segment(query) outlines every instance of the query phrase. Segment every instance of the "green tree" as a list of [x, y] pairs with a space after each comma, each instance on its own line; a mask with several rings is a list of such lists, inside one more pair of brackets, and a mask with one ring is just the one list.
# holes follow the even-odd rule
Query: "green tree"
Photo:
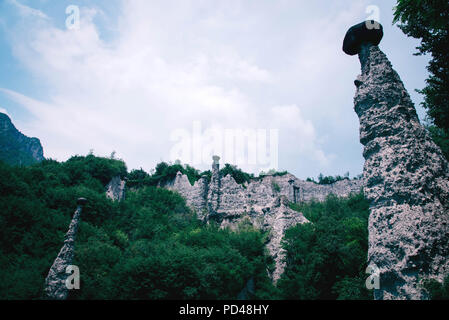
[[421, 40], [421, 45], [417, 47], [418, 52], [414, 55], [420, 55], [431, 54], [431, 59], [427, 68], [430, 74], [426, 82], [426, 87], [417, 91], [424, 95], [424, 100], [421, 105], [427, 110], [428, 119], [430, 122], [430, 127], [435, 126], [444, 131], [442, 132], [434, 129], [430, 131], [436, 143], [440, 146], [447, 157], [449, 153], [448, 145], [449, 125], [449, 51], [446, 49], [449, 48], [449, 2], [446, 0], [398, 0], [395, 8], [394, 17], [394, 23], [399, 22], [399, 28], [408, 36]]
[[449, 298], [449, 275], [444, 279], [443, 283], [441, 283], [434, 279], [428, 280], [423, 281], [422, 285], [427, 291], [431, 300], [448, 300]]
[[363, 194], [356, 194], [344, 200], [331, 195], [323, 203], [315, 202], [304, 204], [291, 204], [292, 208], [303, 213], [311, 223], [302, 224], [288, 229], [284, 237], [283, 246], [286, 251], [286, 268], [278, 283], [278, 287], [282, 298], [287, 299], [304, 299], [308, 300], [323, 299], [371, 299], [372, 295], [365, 287], [365, 277], [366, 261], [368, 246], [368, 232], [367, 228], [369, 211], [368, 201], [364, 198]]
[[265, 234], [248, 227], [232, 231], [213, 224], [203, 224], [187, 206], [185, 201], [179, 194], [153, 186], [155, 182], [171, 178], [181, 168], [193, 176], [199, 175], [195, 169], [188, 166], [161, 164], [151, 176], [142, 170], [134, 170], [128, 175], [137, 187], [129, 188], [125, 201], [115, 202], [105, 197], [105, 186], [114, 175], [127, 176], [126, 165], [120, 160], [96, 157], [91, 153], [85, 157], [77, 156], [61, 163], [50, 159], [28, 167], [13, 167], [0, 162], [0, 258], [2, 269], [0, 276], [0, 298], [5, 299], [42, 299], [44, 280], [61, 246], [79, 197], [87, 197], [88, 203], [84, 206], [77, 238], [74, 264], [80, 267], [81, 276], [81, 289], [70, 293], [69, 299], [235, 299], [250, 280], [254, 283], [254, 298], [273, 298], [276, 291], [268, 277], [266, 270], [270, 262], [265, 249]]
[[229, 164], [225, 164], [225, 166], [220, 170], [220, 174], [224, 177], [229, 174], [231, 175], [238, 184], [242, 184], [246, 182], [249, 182], [254, 176], [253, 174], [249, 174], [243, 171], [235, 166]]

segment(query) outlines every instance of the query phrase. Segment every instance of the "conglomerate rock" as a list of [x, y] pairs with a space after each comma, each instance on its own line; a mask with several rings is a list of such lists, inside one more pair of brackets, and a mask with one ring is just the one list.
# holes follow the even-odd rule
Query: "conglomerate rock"
[[68, 289], [66, 283], [68, 276], [66, 272], [67, 271], [67, 267], [71, 265], [74, 257], [75, 249], [75, 242], [79, 223], [81, 218], [82, 206], [86, 203], [86, 199], [80, 198], [78, 201], [78, 206], [74, 214], [67, 233], [66, 233], [63, 246], [60, 251], [50, 269], [45, 281], [44, 292], [45, 298], [53, 300], [65, 300], [68, 296]]
[[448, 164], [438, 146], [434, 143], [426, 130], [420, 123], [414, 106], [400, 78], [383, 52], [377, 46], [370, 43], [364, 43], [359, 49], [359, 57], [362, 67], [362, 73], [355, 82], [357, 89], [354, 101], [355, 110], [360, 120], [360, 140], [364, 147], [363, 155], [365, 159], [363, 178], [365, 195], [370, 202], [368, 263], [379, 269], [380, 287], [374, 294], [376, 299], [424, 299], [428, 297], [420, 282], [424, 279], [434, 278], [440, 281], [449, 271], [449, 175]]
[[114, 201], [121, 201], [125, 199], [125, 191], [126, 181], [121, 179], [120, 176], [117, 176], [112, 178], [110, 182], [106, 187], [106, 196], [110, 199]]
[[195, 209], [201, 219], [206, 221], [211, 220], [217, 221], [223, 227], [237, 228], [241, 223], [247, 222], [256, 228], [270, 233], [266, 245], [275, 262], [275, 268], [271, 276], [275, 283], [283, 272], [285, 266], [283, 261], [284, 253], [281, 246], [281, 242], [286, 229], [299, 223], [305, 223], [309, 221], [301, 213], [293, 210], [289, 207], [289, 203], [296, 203], [313, 200], [323, 201], [330, 193], [339, 196], [347, 196], [351, 193], [359, 193], [362, 185], [361, 180], [342, 180], [330, 185], [322, 185], [301, 180], [290, 174], [274, 176], [270, 175], [253, 179], [248, 183], [238, 184], [231, 175], [221, 176], [219, 170], [218, 157], [214, 157], [214, 162], [212, 166], [212, 177], [210, 183], [204, 176], [192, 186], [186, 176], [179, 172], [174, 180], [164, 187], [177, 192], [185, 198], [188, 205]]

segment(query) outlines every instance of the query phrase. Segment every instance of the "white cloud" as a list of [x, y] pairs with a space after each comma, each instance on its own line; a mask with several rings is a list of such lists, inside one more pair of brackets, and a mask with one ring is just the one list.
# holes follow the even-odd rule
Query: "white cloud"
[[19, 1], [15, 0], [7, 0], [9, 3], [17, 7], [20, 13], [24, 16], [33, 16], [42, 19], [49, 19], [48, 16], [39, 10], [38, 10], [22, 4]]
[[274, 127], [283, 128], [284, 134], [289, 137], [288, 141], [294, 141], [293, 153], [294, 157], [299, 159], [302, 155], [306, 155], [313, 160], [318, 161], [321, 166], [329, 166], [329, 159], [319, 145], [315, 129], [312, 122], [304, 118], [300, 108], [295, 105], [290, 105], [288, 106], [276, 106], [271, 109], [271, 122]]
[[[3, 89], [13, 99], [27, 108], [36, 118], [27, 124], [34, 135], [40, 137], [48, 156], [63, 160], [76, 153], [85, 154], [92, 148], [99, 154], [107, 155], [114, 150], [127, 161], [130, 167], [142, 167], [149, 169], [162, 159], [168, 160], [171, 146], [170, 135], [176, 129], [191, 129], [193, 121], [201, 121], [205, 128], [216, 126], [232, 129], [280, 129], [280, 164], [286, 169], [295, 171], [296, 159], [316, 165], [328, 166], [332, 155], [327, 154], [321, 146], [321, 133], [316, 130], [315, 121], [319, 121], [321, 115], [331, 112], [333, 107], [311, 110], [315, 100], [321, 98], [324, 90], [332, 92], [333, 79], [326, 79], [327, 75], [338, 74], [345, 67], [334, 60], [341, 25], [349, 24], [359, 7], [354, 5], [340, 14], [332, 16], [334, 20], [318, 32], [311, 32], [326, 24], [322, 21], [315, 21], [304, 13], [304, 21], [278, 30], [272, 28], [284, 23], [283, 5], [276, 6], [270, 2], [255, 7], [245, 2], [238, 2], [181, 1], [168, 3], [132, 0], [123, 1], [115, 38], [105, 41], [100, 33], [95, 9], [82, 8], [80, 30], [65, 30], [56, 28], [48, 18], [35, 13], [30, 18], [44, 20], [40, 27], [21, 34], [18, 27], [13, 47], [15, 56], [48, 88], [48, 98], [43, 102]], [[335, 91], [342, 85], [337, 82]]]

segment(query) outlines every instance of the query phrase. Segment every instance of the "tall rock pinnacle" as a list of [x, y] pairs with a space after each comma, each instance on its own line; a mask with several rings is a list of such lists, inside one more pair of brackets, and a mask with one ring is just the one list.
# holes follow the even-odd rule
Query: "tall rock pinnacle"
[[64, 244], [50, 269], [45, 282], [44, 292], [45, 298], [53, 300], [65, 300], [68, 296], [68, 289], [66, 285], [66, 280], [68, 276], [66, 272], [67, 267], [71, 265], [74, 257], [75, 242], [77, 231], [81, 216], [82, 206], [86, 203], [86, 199], [80, 198], [78, 201], [78, 206], [74, 214], [67, 233], [65, 234]]
[[216, 215], [218, 215], [217, 211], [220, 205], [220, 194], [221, 178], [219, 168], [219, 164], [220, 156], [213, 156], [212, 174], [211, 179], [210, 187], [208, 195], [209, 210], [209, 214], [210, 218], [215, 219], [221, 219]]
[[377, 28], [371, 29], [372, 23], [367, 22], [355, 26], [348, 31], [343, 47], [345, 52], [351, 55], [358, 54], [361, 64], [362, 72], [355, 82], [357, 88], [354, 100], [355, 109], [360, 121], [360, 140], [364, 147], [364, 192], [370, 203], [368, 264], [379, 268], [380, 288], [375, 290], [374, 295], [376, 299], [425, 299], [429, 296], [421, 284], [421, 280], [431, 278], [441, 281], [449, 271], [449, 166], [438, 146], [433, 142], [425, 128], [420, 124], [415, 108], [399, 76], [384, 53], [377, 47], [383, 35], [380, 23]]

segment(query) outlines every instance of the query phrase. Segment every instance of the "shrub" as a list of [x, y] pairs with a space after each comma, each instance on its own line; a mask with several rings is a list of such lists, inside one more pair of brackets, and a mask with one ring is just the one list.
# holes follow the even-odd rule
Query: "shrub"
[[[258, 231], [249, 228], [233, 231], [213, 225], [203, 225], [178, 194], [165, 189], [145, 185], [168, 179], [179, 169], [178, 165], [160, 165], [152, 176], [141, 170], [134, 170], [128, 175], [141, 187], [129, 192], [124, 202], [116, 203], [105, 197], [105, 183], [115, 175], [124, 175], [125, 165], [120, 161], [89, 156], [73, 157], [63, 164], [49, 159], [37, 165], [21, 168], [0, 164], [0, 229], [0, 261], [3, 271], [0, 276], [0, 296], [5, 299], [37, 299], [42, 298], [44, 280], [61, 247], [75, 208], [77, 197], [84, 196], [89, 200], [83, 210], [77, 237], [74, 265], [79, 266], [81, 274], [81, 289], [70, 293], [70, 299], [235, 299], [249, 279], [253, 279], [255, 286], [254, 298], [263, 297], [269, 292], [275, 292], [266, 272], [268, 258], [264, 246], [264, 236]], [[197, 171], [186, 166], [184, 170], [194, 177], [200, 176]]]
[[226, 175], [230, 174], [238, 184], [248, 183], [253, 177], [254, 179], [254, 175], [244, 172], [240, 169], [235, 166], [229, 164], [225, 164], [225, 165], [220, 171], [221, 176], [225, 177]]
[[343, 200], [331, 195], [323, 203], [313, 202], [306, 204], [292, 204], [292, 208], [302, 212], [311, 223], [304, 224], [288, 229], [284, 237], [283, 246], [286, 251], [286, 269], [278, 283], [278, 287], [284, 299], [372, 299], [371, 295], [365, 287], [365, 278], [366, 260], [368, 245], [368, 232], [367, 227], [369, 212], [369, 205], [362, 194], [357, 194]]

